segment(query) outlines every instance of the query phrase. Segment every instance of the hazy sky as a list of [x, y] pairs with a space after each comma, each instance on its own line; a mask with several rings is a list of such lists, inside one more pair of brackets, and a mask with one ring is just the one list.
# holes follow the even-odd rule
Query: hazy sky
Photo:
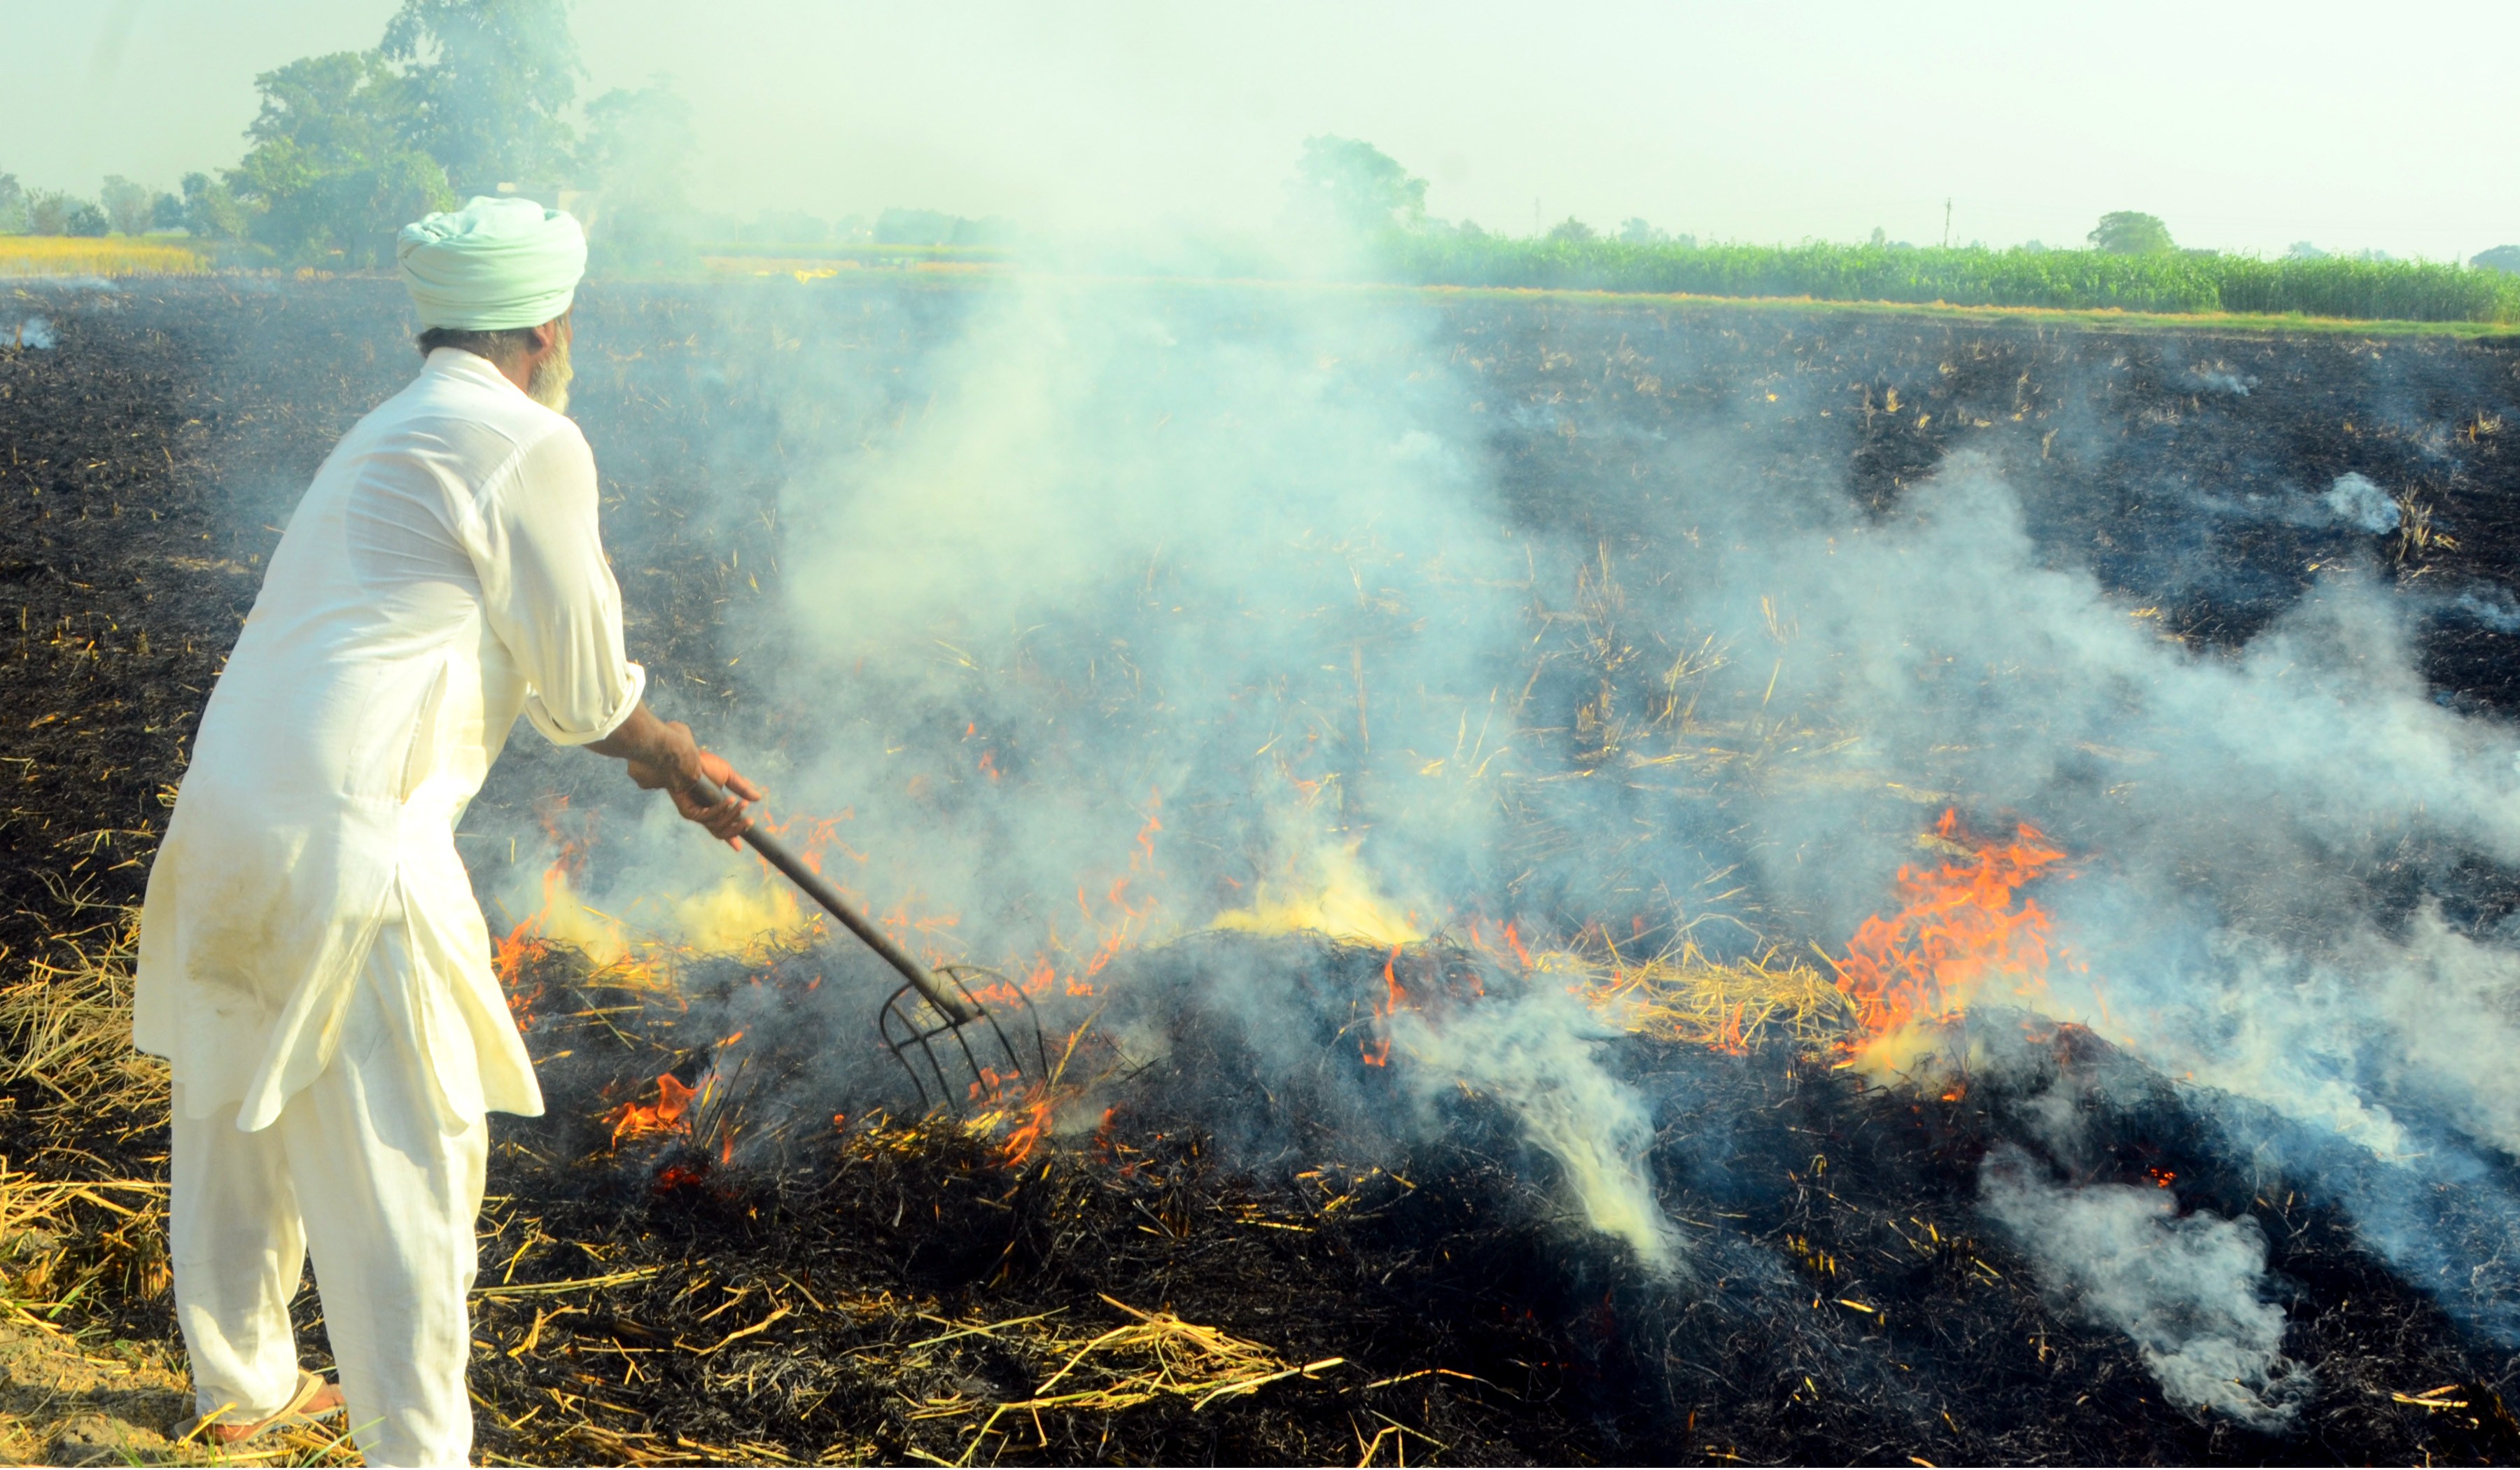
[[[2520, 5], [2112, 5], [2102, 9], [1986, 4], [1129, 5], [578, 0], [574, 20], [589, 72], [584, 97], [669, 71], [694, 104], [702, 135], [701, 203], [745, 214], [769, 205], [833, 216], [901, 203], [1047, 224], [1132, 224], [1169, 213], [1238, 225], [1269, 220], [1303, 136], [1326, 132], [1369, 139], [1431, 181], [1430, 211], [1515, 233], [1573, 214], [1603, 228], [1636, 214], [1673, 230], [1734, 239], [1858, 238], [1876, 225], [1917, 244], [1940, 240], [1950, 198], [1955, 241], [2078, 243], [2101, 211], [2133, 207], [2163, 215], [2182, 244], [2276, 252], [2295, 240], [2446, 258], [2520, 240], [2520, 193], [2509, 186], [2509, 57], [2520, 52]], [[0, 51], [13, 65], [0, 100], [0, 165], [30, 185], [92, 193], [110, 171], [170, 189], [183, 171], [233, 164], [255, 108], [252, 74], [311, 53], [374, 45], [397, 0], [0, 0]]]

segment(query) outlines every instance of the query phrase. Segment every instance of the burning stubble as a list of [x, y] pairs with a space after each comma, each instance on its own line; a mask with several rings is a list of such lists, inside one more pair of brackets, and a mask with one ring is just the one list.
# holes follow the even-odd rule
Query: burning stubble
[[[827, 736], [748, 751], [795, 809], [846, 814], [847, 873], [937, 953], [1046, 976], [1044, 996], [1092, 993], [1103, 958], [1215, 926], [1326, 928], [1379, 945], [1516, 918], [1543, 946], [1575, 947], [1603, 914], [1829, 954], [1884, 1082], [1934, 1083], [1977, 1064], [1940, 1024], [1993, 1003], [2089, 1027], [2182, 1080], [2195, 1107], [2328, 1179], [2393, 1260], [2456, 1249], [2392, 1200], [2508, 1157], [2520, 1115], [2503, 1091], [2438, 1081], [2479, 1074], [2516, 985], [2498, 942], [2407, 926], [2373, 907], [2364, 876], [2409, 840], [2520, 862], [2520, 792], [2508, 732], [2439, 706], [2414, 671], [2407, 604], [2367, 577], [2335, 575], [2246, 641], [2216, 649], [2166, 639], [2154, 611], [2036, 540], [2015, 480], [2047, 464], [2044, 439], [1951, 459], [1881, 508], [1851, 499], [1834, 473], [1781, 474], [1721, 426], [1678, 430], [1576, 393], [1493, 399], [1474, 353], [1429, 353], [1427, 310], [1346, 294], [1096, 288], [1028, 281], [981, 297], [905, 389], [863, 379], [844, 317], [829, 352], [794, 351], [793, 324], [729, 323], [770, 339], [761, 379], [782, 404], [786, 596], [730, 612], [749, 644], [783, 650], [779, 697], [815, 712]], [[1499, 985], [1495, 1002], [1436, 1017], [1395, 1005], [1377, 1023], [1415, 1096], [1466, 1088], [1496, 1099], [1564, 1180], [1575, 1214], [1657, 1266], [1678, 1258], [1644, 1163], [1662, 1106], [1602, 1065], [1598, 1018]], [[1618, 460], [1624, 510], [1566, 491], [1544, 516], [1508, 505], [1492, 442], [1536, 440]], [[1282, 977], [1221, 968], [1210, 979], [1260, 1031], [1302, 1032]], [[620, 885], [708, 890], [724, 873], [653, 817], [665, 872], [619, 869]], [[1897, 948], [1929, 957], [1926, 987], [1868, 982]], [[1948, 894], [1903, 890], [1900, 870], [1946, 874], [1976, 915], [1955, 930]], [[2307, 1137], [2340, 1140], [2379, 1171], [2322, 1170]], [[1607, 382], [1642, 370], [1614, 356], [1581, 368]], [[2017, 854], [1998, 872], [1972, 826]]]
[[[1308, 930], [1379, 946], [1409, 945], [1487, 905], [1503, 785], [1524, 769], [1498, 702], [1510, 691], [1529, 559], [1479, 471], [1461, 399], [1389, 371], [1422, 351], [1427, 318], [1346, 300], [1148, 295], [1044, 284], [1016, 286], [983, 305], [934, 374], [939, 387], [869, 443], [799, 470], [785, 506], [796, 568], [778, 638], [800, 654], [785, 681], [837, 732], [829, 749], [778, 752], [790, 801], [847, 813], [852, 882], [916, 894], [911, 913], [956, 914], [936, 953], [1052, 978], [1041, 998], [1085, 992], [1120, 927], [1140, 946], [1215, 927], [1261, 935]], [[1646, 1178], [1652, 1109], [1596, 1058], [1603, 1025], [1561, 996], [1457, 1015], [1435, 1029], [1383, 1017], [1419, 1095], [1465, 1085], [1498, 1100], [1561, 1173], [1577, 1217], [1667, 1272], [1679, 1252]], [[832, 402], [797, 400], [792, 415], [835, 418]]]

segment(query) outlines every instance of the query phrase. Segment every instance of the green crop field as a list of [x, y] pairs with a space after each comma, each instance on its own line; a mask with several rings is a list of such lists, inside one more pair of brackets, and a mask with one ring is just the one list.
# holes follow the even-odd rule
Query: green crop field
[[1396, 233], [1383, 239], [1369, 269], [1375, 278], [1401, 284], [1685, 294], [2188, 314], [2240, 313], [2411, 322], [2520, 323], [2520, 276], [2433, 262], [2375, 262], [2338, 258], [2295, 260], [2181, 252], [2126, 256], [2088, 250], [1932, 248], [1870, 245], [1681, 245]]

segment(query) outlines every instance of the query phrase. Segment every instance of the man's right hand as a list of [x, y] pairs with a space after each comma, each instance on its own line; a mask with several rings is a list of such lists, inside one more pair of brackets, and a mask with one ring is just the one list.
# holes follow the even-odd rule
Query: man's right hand
[[[749, 824], [746, 803], [762, 799], [762, 792], [722, 758], [699, 748], [686, 725], [659, 719], [642, 702], [613, 734], [587, 745], [595, 753], [624, 760], [631, 780], [643, 789], [667, 789], [681, 815], [733, 846]], [[698, 795], [703, 783], [715, 788], [717, 801], [705, 801]]]

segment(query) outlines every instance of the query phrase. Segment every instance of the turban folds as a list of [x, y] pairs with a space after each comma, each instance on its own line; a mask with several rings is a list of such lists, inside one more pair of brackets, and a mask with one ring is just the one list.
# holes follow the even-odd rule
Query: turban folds
[[572, 216], [520, 198], [474, 197], [457, 211], [436, 213], [404, 227], [397, 240], [397, 266], [425, 328], [492, 331], [535, 326], [556, 319], [569, 309], [588, 252], [582, 227]]

